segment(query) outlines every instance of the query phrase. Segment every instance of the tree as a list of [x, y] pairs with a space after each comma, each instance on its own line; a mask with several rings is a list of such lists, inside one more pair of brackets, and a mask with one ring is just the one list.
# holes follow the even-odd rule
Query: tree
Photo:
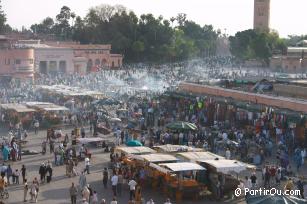
[[6, 23], [7, 19], [5, 14], [3, 10], [2, 9], [1, 0], [0, 1], [0, 34], [3, 34], [11, 30], [10, 26], [7, 24]]
[[69, 7], [65, 6], [64, 5], [61, 9], [60, 13], [56, 16], [57, 23], [56, 24], [54, 27], [55, 31], [55, 35], [56, 34], [58, 38], [66, 40], [64, 39], [66, 39], [70, 38], [72, 34], [71, 33], [71, 29], [69, 21], [71, 17], [71, 10]]
[[135, 41], [132, 46], [132, 50], [137, 54], [137, 58], [139, 58], [140, 53], [142, 53], [144, 51], [145, 47], [143, 42], [141, 41]]
[[242, 60], [257, 59], [266, 63], [267, 65], [269, 62], [269, 58], [275, 53], [285, 53], [286, 47], [284, 40], [280, 39], [278, 33], [274, 32], [269, 33], [263, 32], [259, 32], [251, 29], [243, 31], [235, 33], [235, 36], [231, 36], [229, 39], [230, 43], [230, 50], [232, 55]]

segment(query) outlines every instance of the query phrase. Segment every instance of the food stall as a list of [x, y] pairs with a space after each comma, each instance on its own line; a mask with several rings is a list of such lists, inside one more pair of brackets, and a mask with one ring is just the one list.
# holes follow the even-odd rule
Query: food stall
[[44, 119], [42, 127], [43, 126], [49, 127], [52, 125], [56, 125], [60, 124], [63, 120], [63, 116], [64, 116], [69, 113], [69, 109], [63, 106], [56, 105], [52, 103], [46, 102], [29, 102], [25, 103], [27, 107], [35, 109]]
[[188, 146], [182, 145], [175, 145], [167, 144], [165, 145], [154, 146], [153, 149], [154, 149], [159, 153], [164, 153], [175, 154], [181, 152], [200, 152], [204, 150], [201, 148], [196, 148]]
[[33, 119], [33, 115], [36, 111], [37, 110], [28, 107], [23, 104], [12, 103], [10, 104], [0, 104], [0, 109], [2, 114], [3, 113], [4, 114], [8, 121], [6, 122], [12, 122], [13, 125], [18, 124], [16, 123], [21, 122], [24, 127], [28, 127], [30, 126]]
[[[199, 199], [202, 192], [206, 190], [206, 186], [198, 181], [200, 173], [205, 173], [206, 169], [198, 164], [189, 162], [181, 162], [179, 163], [167, 163], [157, 164], [162, 168], [157, 168], [158, 171], [164, 170], [160, 173], [164, 174], [163, 182], [164, 182], [163, 188], [164, 186], [164, 192], [170, 197], [176, 198], [176, 203], [180, 203], [183, 198], [195, 200]], [[155, 167], [153, 163], [149, 166]]]
[[137, 165], [136, 161], [130, 156], [137, 155], [142, 155], [156, 153], [156, 151], [148, 147], [142, 146], [129, 147], [119, 146], [114, 149], [114, 153], [119, 155], [121, 159], [122, 162], [128, 165], [132, 166], [136, 166]]
[[[240, 183], [238, 176], [238, 174], [249, 169], [251, 169], [256, 170], [256, 166], [248, 164], [235, 160], [217, 159], [219, 160], [199, 160], [196, 162], [207, 169], [208, 180], [209, 179], [207, 184], [211, 192], [218, 197], [218, 195], [217, 191], [218, 187], [216, 185], [219, 180], [223, 188], [223, 190], [224, 194], [228, 194], [230, 198], [232, 196], [234, 191], [238, 186]], [[234, 172], [235, 176], [233, 174]]]

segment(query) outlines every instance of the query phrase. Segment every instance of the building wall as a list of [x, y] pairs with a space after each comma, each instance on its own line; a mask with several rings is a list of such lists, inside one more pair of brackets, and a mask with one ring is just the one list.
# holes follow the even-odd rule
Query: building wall
[[13, 78], [18, 78], [22, 79], [27, 78], [33, 78], [34, 72], [34, 50], [32, 49], [3, 49], [1, 50], [0, 51], [0, 75], [9, 75], [15, 77]]
[[253, 103], [267, 105], [267, 106], [276, 107], [284, 109], [289, 109], [294, 111], [303, 112], [307, 113], [307, 102], [298, 100], [291, 99], [283, 97], [277, 97], [265, 95], [246, 92], [228, 89], [223, 89], [225, 88], [203, 85], [195, 84], [183, 82], [179, 86], [179, 90], [182, 91], [189, 93], [203, 94], [215, 96], [219, 96], [229, 98], [231, 98], [235, 100], [251, 102]]
[[77, 73], [82, 74], [86, 74], [87, 72], [87, 59], [82, 57], [75, 57], [73, 61], [74, 67], [74, 72]]
[[50, 46], [63, 47], [68, 47], [72, 49], [75, 57], [83, 57], [87, 59], [87, 70], [88, 72], [92, 70], [97, 70], [97, 68], [118, 68], [122, 66], [123, 58], [123, 56], [119, 54], [111, 54], [111, 45], [109, 44], [93, 44], [83, 45], [73, 42], [46, 42], [46, 44]]
[[295, 57], [281, 56], [277, 56], [279, 57], [274, 57], [270, 59], [270, 68], [274, 70], [283, 70], [283, 71], [292, 73], [299, 72], [306, 70], [305, 66], [307, 65], [306, 60], [301, 60], [300, 57]]
[[262, 31], [269, 31], [270, 23], [270, 0], [254, 0], [254, 29], [256, 29]]
[[69, 48], [56, 48], [53, 47], [49, 48], [36, 48], [35, 51], [35, 66], [36, 72], [45, 74], [48, 73], [54, 73], [58, 72], [69, 73], [73, 73], [74, 71], [73, 58], [74, 58], [73, 54], [73, 50]]
[[307, 87], [292, 85], [278, 84], [274, 84], [273, 86], [274, 92], [278, 93], [279, 94], [285, 94], [292, 97], [302, 97], [307, 98]]

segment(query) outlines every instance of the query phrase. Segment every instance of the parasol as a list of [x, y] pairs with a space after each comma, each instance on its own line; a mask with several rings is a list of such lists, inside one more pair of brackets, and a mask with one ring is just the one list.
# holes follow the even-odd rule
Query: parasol
[[193, 123], [184, 122], [180, 121], [176, 121], [178, 122], [173, 122], [166, 125], [167, 128], [173, 130], [193, 130], [193, 131], [197, 130], [197, 126]]
[[129, 141], [125, 144], [129, 147], [143, 146], [142, 143], [137, 140], [131, 140]]

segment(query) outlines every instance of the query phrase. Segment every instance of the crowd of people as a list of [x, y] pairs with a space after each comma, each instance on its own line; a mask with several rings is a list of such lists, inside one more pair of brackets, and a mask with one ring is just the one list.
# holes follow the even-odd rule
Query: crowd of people
[[[142, 198], [142, 190], [146, 176], [146, 172], [143, 168], [137, 169], [123, 165], [121, 161], [121, 156], [113, 152], [106, 143], [102, 145], [106, 152], [110, 152], [110, 166], [103, 166], [101, 182], [104, 188], [112, 190], [112, 199], [106, 198], [98, 201], [100, 191], [93, 188], [87, 180], [87, 175], [91, 174], [91, 151], [84, 145], [76, 146], [76, 138], [94, 137], [98, 135], [98, 123], [105, 123], [105, 127], [112, 133], [115, 145], [121, 145], [133, 139], [138, 140], [145, 146], [151, 147], [161, 144], [174, 144], [191, 146], [201, 148], [223, 156], [227, 159], [235, 159], [258, 165], [261, 169], [262, 181], [258, 178], [256, 173], [241, 179], [245, 187], [252, 188], [261, 183], [264, 187], [270, 187], [274, 185], [280, 185], [282, 181], [286, 181], [286, 188], [293, 189], [295, 183], [300, 191], [304, 194], [302, 179], [298, 179], [304, 172], [300, 171], [304, 164], [306, 156], [306, 144], [291, 126], [287, 125], [287, 115], [276, 113], [270, 109], [261, 112], [238, 109], [235, 104], [219, 101], [212, 97], [162, 95], [169, 88], [175, 86], [181, 81], [198, 81], [212, 79], [229, 79], [239, 77], [249, 77], [262, 75], [269, 76], [273, 73], [252, 71], [240, 68], [232, 58], [221, 58], [213, 57], [208, 59], [162, 65], [134, 65], [123, 70], [103, 70], [83, 76], [73, 74], [69, 75], [58, 75], [42, 76], [33, 83], [12, 81], [5, 85], [9, 88], [0, 90], [0, 103], [31, 101], [42, 101], [42, 95], [35, 91], [35, 85], [49, 85], [60, 84], [104, 92], [107, 95], [123, 101], [118, 105], [103, 107], [108, 113], [98, 114], [98, 108], [83, 105], [63, 119], [63, 123], [68, 123], [73, 130], [70, 135], [48, 129], [46, 139], [41, 142], [42, 155], [50, 153], [54, 156], [54, 160], [45, 162], [40, 165], [38, 170], [39, 180], [35, 177], [30, 184], [25, 165], [20, 169], [15, 169], [5, 163], [1, 167], [0, 189], [4, 190], [6, 185], [19, 185], [21, 175], [24, 188], [24, 201], [26, 202], [30, 193], [30, 200], [37, 203], [40, 185], [52, 182], [53, 174], [53, 165], [66, 168], [66, 177], [78, 177], [78, 183], [72, 183], [68, 190], [72, 204], [77, 203], [77, 197], [81, 195], [83, 204], [90, 203], [106, 203], [117, 204], [117, 199], [124, 194], [125, 185], [129, 192], [129, 203], [140, 202]], [[28, 133], [22, 126], [21, 121], [10, 121], [10, 130], [15, 132], [12, 137], [2, 143], [3, 161], [10, 161], [21, 160], [21, 145], [17, 142], [28, 137]], [[183, 121], [195, 124], [199, 128], [190, 131], [182, 130], [172, 131], [166, 128], [167, 124], [176, 121]], [[33, 120], [31, 127], [37, 135], [42, 119], [36, 116]], [[120, 109], [124, 110], [126, 122], [110, 122], [109, 117], [121, 118]], [[224, 182], [218, 182], [216, 188], [223, 189]], [[7, 122], [6, 116], [2, 114], [1, 121]], [[91, 133], [85, 133], [85, 127], [89, 127]], [[150, 198], [146, 204], [153, 204], [154, 200]], [[165, 204], [172, 203], [168, 198]], [[132, 129], [137, 129], [139, 134], [135, 133]]]

